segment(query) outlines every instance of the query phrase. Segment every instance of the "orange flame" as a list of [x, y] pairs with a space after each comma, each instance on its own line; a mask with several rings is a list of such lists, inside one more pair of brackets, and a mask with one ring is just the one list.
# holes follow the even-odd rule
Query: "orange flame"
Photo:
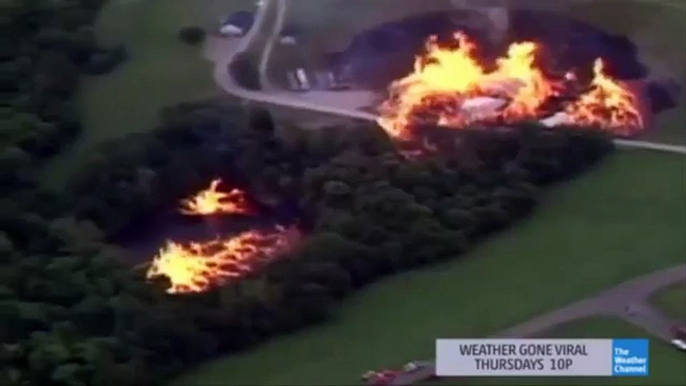
[[644, 124], [643, 119], [640, 113], [636, 97], [630, 92], [623, 88], [604, 73], [604, 62], [598, 58], [594, 63], [594, 76], [591, 82], [591, 89], [582, 95], [573, 103], [566, 106], [564, 111], [569, 117], [570, 123], [586, 126], [597, 126], [612, 129], [622, 134], [631, 134], [631, 128], [641, 128]]
[[267, 232], [248, 231], [231, 238], [206, 242], [196, 242], [185, 245], [168, 240], [155, 257], [148, 269], [146, 277], [150, 279], [161, 276], [167, 276], [172, 284], [166, 291], [171, 294], [201, 292], [242, 277], [279, 256], [291, 243], [294, 230], [289, 230], [278, 227], [276, 232], [266, 233]]
[[[391, 83], [387, 100], [380, 105], [377, 123], [394, 138], [407, 140], [413, 137], [412, 126], [425, 120], [447, 127], [460, 128], [476, 122], [500, 122], [509, 123], [528, 120], [540, 120], [548, 114], [543, 108], [546, 102], [570, 89], [572, 84], [579, 86], [577, 76], [570, 71], [558, 80], [548, 79], [535, 62], [538, 45], [532, 42], [517, 42], [510, 45], [505, 56], [496, 60], [493, 70], [489, 70], [477, 60], [476, 53], [477, 46], [464, 33], [454, 33], [455, 47], [444, 47], [439, 45], [436, 37], [431, 37], [426, 44], [426, 53], [416, 58], [413, 73]], [[635, 96], [603, 72], [602, 61], [598, 60], [594, 69], [594, 79], [590, 82], [591, 90], [579, 96], [577, 100], [561, 108], [568, 116], [567, 123], [574, 123], [597, 126], [620, 133], [630, 133], [642, 128], [643, 123], [638, 110]]]
[[202, 190], [192, 197], [182, 200], [180, 212], [187, 215], [194, 215], [229, 214], [246, 214], [251, 212], [250, 207], [247, 200], [245, 192], [238, 189], [233, 189], [228, 192], [217, 191], [217, 189], [222, 179], [214, 179], [211, 183], [208, 189]]

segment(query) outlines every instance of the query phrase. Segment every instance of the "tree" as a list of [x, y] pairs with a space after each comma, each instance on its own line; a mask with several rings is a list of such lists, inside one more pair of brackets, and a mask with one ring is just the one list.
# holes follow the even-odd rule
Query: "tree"
[[477, 221], [475, 219], [473, 214], [469, 211], [464, 209], [458, 208], [452, 208], [444, 212], [443, 217], [445, 226], [451, 229], [460, 230], [464, 231], [468, 235], [472, 234], [475, 229]]
[[78, 70], [75, 65], [71, 62], [67, 56], [59, 52], [53, 51], [48, 51], [40, 57], [34, 78], [34, 82], [39, 91], [53, 94], [60, 97], [67, 98], [72, 96], [76, 90], [78, 79]]
[[275, 128], [275, 124], [271, 114], [267, 109], [261, 108], [253, 109], [249, 112], [249, 122], [248, 124], [249, 128], [260, 134], [265, 135], [269, 137], [273, 135]]
[[179, 31], [178, 37], [184, 42], [191, 45], [196, 45], [200, 43], [204, 40], [205, 36], [205, 32], [202, 28], [195, 26], [184, 26]]
[[260, 78], [258, 72], [259, 61], [258, 60], [256, 54], [246, 51], [236, 55], [233, 60], [228, 69], [231, 75], [240, 86], [252, 90], [261, 90]]
[[127, 52], [124, 46], [120, 45], [109, 49], [99, 50], [94, 50], [82, 66], [82, 67], [88, 74], [95, 75], [99, 75], [109, 73], [120, 64], [126, 60], [128, 56]]
[[10, 257], [14, 252], [14, 246], [12, 242], [9, 238], [4, 232], [0, 232], [0, 256], [3, 256], [0, 259], [0, 264], [7, 263], [9, 262]]
[[25, 151], [18, 147], [14, 146], [0, 148], [0, 184], [7, 184], [8, 185], [18, 180], [21, 172], [30, 166], [31, 162], [31, 158]]
[[333, 200], [338, 200], [345, 197], [350, 195], [353, 192], [349, 185], [341, 181], [333, 181], [329, 181], [324, 184], [324, 191], [327, 196]]

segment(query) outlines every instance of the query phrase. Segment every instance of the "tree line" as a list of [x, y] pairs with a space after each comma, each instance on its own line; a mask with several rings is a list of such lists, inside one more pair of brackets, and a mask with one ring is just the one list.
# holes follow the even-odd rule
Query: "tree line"
[[0, 107], [2, 127], [0, 134], [0, 185], [5, 186], [17, 183], [30, 168], [58, 153], [82, 132], [81, 113], [75, 102], [79, 82], [83, 75], [95, 75], [107, 73], [126, 58], [126, 51], [122, 46], [106, 47], [98, 46], [92, 25], [103, 0], [8, 0], [0, 2], [0, 29], [2, 36], [0, 54], [0, 86], [5, 103]]
[[[451, 138], [440, 152], [417, 159], [404, 158], [380, 129], [372, 125], [322, 128], [316, 131], [277, 128], [269, 113], [206, 102], [182, 104], [164, 111], [159, 129], [106, 144], [98, 158], [78, 172], [68, 191], [58, 196], [27, 187], [2, 202], [2, 285], [4, 322], [2, 356], [9, 368], [9, 384], [102, 385], [152, 385], [204, 360], [253, 345], [271, 336], [332, 319], [340, 299], [383, 276], [460, 256], [482, 237], [508, 226], [532, 211], [545, 185], [573, 177], [595, 164], [613, 148], [610, 140], [597, 132], [575, 128], [546, 131], [534, 125], [491, 131], [441, 132]], [[167, 281], [146, 282], [144, 274], [127, 266], [125, 253], [112, 242], [127, 228], [143, 223], [218, 176], [240, 184], [268, 208], [286, 213], [308, 236], [278, 261], [244, 280], [202, 294], [166, 295]]]

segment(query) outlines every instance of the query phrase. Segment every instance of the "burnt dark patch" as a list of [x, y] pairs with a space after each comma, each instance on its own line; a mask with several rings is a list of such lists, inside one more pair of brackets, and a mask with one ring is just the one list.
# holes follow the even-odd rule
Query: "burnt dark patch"
[[178, 243], [186, 243], [212, 240], [218, 238], [224, 238], [248, 231], [257, 230], [273, 230], [276, 225], [286, 226], [297, 225], [300, 213], [299, 209], [294, 203], [284, 202], [275, 207], [267, 204], [255, 203], [252, 214], [230, 215], [185, 216], [174, 210], [159, 213], [152, 218], [145, 221], [141, 221], [129, 227], [117, 237], [117, 243], [130, 251], [128, 262], [138, 264], [151, 260], [168, 239]]

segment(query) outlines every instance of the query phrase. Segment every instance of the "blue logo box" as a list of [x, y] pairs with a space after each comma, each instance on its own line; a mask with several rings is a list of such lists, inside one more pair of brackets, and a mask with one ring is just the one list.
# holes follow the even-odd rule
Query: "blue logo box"
[[612, 339], [612, 361], [613, 365], [612, 372], [613, 376], [649, 376], [649, 339]]

